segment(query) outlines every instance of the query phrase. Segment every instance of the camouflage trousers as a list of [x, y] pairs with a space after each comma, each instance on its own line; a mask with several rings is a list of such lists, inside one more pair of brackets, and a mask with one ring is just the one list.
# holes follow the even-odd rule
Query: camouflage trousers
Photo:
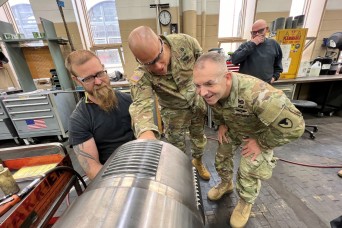
[[[236, 187], [239, 196], [247, 202], [253, 204], [260, 192], [261, 184], [261, 180], [265, 180], [269, 179], [272, 175], [272, 171], [276, 164], [276, 161], [273, 157], [273, 150], [265, 150], [253, 161], [251, 161], [252, 156], [245, 158], [241, 156], [239, 167], [237, 174]], [[233, 159], [234, 153], [239, 147], [233, 143], [222, 143], [224, 144], [219, 144], [215, 159], [215, 167], [217, 171], [223, 182], [228, 182], [233, 179], [233, 172], [234, 166]]]
[[185, 109], [177, 110], [166, 108], [161, 108], [161, 114], [164, 126], [164, 131], [167, 141], [181, 150], [185, 153], [186, 151], [186, 138], [185, 138], [187, 130], [189, 130], [190, 135], [191, 149], [192, 157], [197, 158], [201, 158], [203, 154], [205, 146], [207, 142], [206, 135], [205, 137], [204, 132], [205, 116], [200, 110], [193, 112], [189, 109]]

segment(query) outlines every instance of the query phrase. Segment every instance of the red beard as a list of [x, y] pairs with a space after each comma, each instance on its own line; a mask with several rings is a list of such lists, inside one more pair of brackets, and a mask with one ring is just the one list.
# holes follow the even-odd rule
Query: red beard
[[107, 112], [108, 112], [114, 109], [117, 105], [117, 98], [114, 91], [113, 90], [110, 86], [106, 84], [103, 84], [99, 86], [95, 85], [93, 91], [93, 95], [94, 97], [97, 101], [100, 108]]

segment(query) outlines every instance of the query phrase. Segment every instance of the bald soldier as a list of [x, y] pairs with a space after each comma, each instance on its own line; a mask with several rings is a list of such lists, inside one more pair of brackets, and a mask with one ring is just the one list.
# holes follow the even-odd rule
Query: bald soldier
[[252, 27], [251, 36], [251, 40], [242, 44], [232, 55], [232, 63], [236, 65], [240, 64], [239, 72], [244, 74], [248, 74], [256, 77], [262, 80], [271, 84], [275, 81], [279, 79], [280, 73], [283, 72], [282, 62], [282, 51], [279, 44], [273, 39], [269, 39], [264, 36], [268, 30], [268, 28], [265, 20], [257, 20]]
[[206, 109], [205, 101], [195, 92], [195, 88], [192, 82], [193, 74], [193, 67], [196, 60], [202, 53], [202, 49], [196, 39], [184, 34], [173, 34], [166, 36], [157, 36], [150, 27], [142, 26], [133, 30], [129, 36], [128, 40], [129, 46], [139, 65], [130, 78], [131, 92], [133, 102], [129, 110], [133, 120], [135, 133], [136, 137], [140, 139], [152, 139], [159, 138], [160, 134], [157, 127], [154, 123], [153, 115], [152, 111], [154, 102], [153, 98], [155, 93], [157, 95], [159, 104], [161, 107], [161, 115], [165, 130], [165, 134], [167, 141], [177, 147], [184, 152], [186, 151], [185, 137], [188, 130], [190, 134], [191, 150], [193, 159], [192, 163], [197, 170], [200, 176], [205, 180], [210, 180], [210, 174], [206, 168], [202, 161], [203, 152], [207, 141], [204, 132], [204, 128]]
[[225, 194], [232, 192], [234, 188], [233, 181], [233, 156], [236, 149], [241, 146], [241, 154], [240, 165], [237, 173], [236, 184], [237, 191], [240, 198], [230, 218], [231, 227], [243, 227], [247, 222], [253, 205], [260, 191], [261, 185], [261, 180], [269, 179], [276, 164], [273, 154], [273, 149], [298, 138], [304, 133], [304, 121], [302, 116], [283, 92], [256, 78], [248, 75], [228, 72], [224, 57], [217, 53], [210, 52], [199, 57], [194, 67], [194, 83], [198, 92], [212, 108], [214, 115], [214, 122], [219, 126], [218, 137], [219, 144], [215, 159], [215, 167], [221, 179], [220, 183], [209, 190], [208, 195], [209, 200], [218, 200]]

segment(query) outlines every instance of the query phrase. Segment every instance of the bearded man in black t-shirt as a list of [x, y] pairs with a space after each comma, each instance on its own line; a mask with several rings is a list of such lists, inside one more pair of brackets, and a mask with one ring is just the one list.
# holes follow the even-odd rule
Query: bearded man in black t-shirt
[[68, 69], [74, 81], [85, 89], [85, 96], [78, 103], [70, 118], [69, 125], [69, 141], [73, 148], [77, 158], [81, 166], [89, 178], [93, 179], [97, 174], [111, 154], [121, 145], [131, 140], [135, 139], [131, 126], [131, 118], [128, 110], [132, 100], [130, 95], [112, 89], [110, 85], [110, 80], [106, 70], [98, 57], [93, 52], [86, 50], [78, 50], [69, 54], [65, 61], [66, 68]]

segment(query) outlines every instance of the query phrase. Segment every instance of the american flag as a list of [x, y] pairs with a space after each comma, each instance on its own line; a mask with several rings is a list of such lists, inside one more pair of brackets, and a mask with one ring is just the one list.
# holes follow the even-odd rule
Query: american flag
[[27, 120], [26, 121], [26, 122], [28, 129], [38, 129], [47, 128], [47, 126], [44, 120], [42, 119], [29, 119]]

